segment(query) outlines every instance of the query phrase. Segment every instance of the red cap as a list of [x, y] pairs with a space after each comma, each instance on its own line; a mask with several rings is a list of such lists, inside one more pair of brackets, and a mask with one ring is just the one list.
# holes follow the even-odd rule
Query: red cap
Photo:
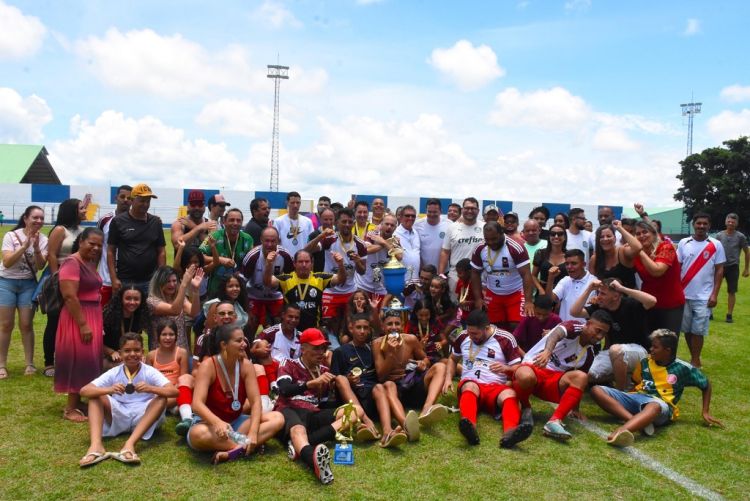
[[299, 339], [299, 344], [309, 344], [313, 346], [317, 346], [330, 344], [328, 340], [320, 330], [316, 328], [309, 328], [303, 331]]
[[198, 203], [203, 204], [205, 201], [205, 196], [203, 191], [199, 190], [191, 190], [188, 195], [187, 199], [189, 205]]

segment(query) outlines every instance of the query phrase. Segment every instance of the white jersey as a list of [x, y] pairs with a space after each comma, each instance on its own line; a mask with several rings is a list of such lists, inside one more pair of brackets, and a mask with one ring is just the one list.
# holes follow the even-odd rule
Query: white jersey
[[495, 252], [486, 244], [479, 245], [473, 253], [470, 266], [475, 270], [482, 272], [484, 287], [496, 295], [509, 295], [519, 291], [523, 291], [523, 280], [518, 269], [524, 266], [529, 266], [529, 257], [524, 246], [510, 238], [506, 238], [503, 246]]
[[[708, 300], [713, 291], [715, 266], [726, 262], [725, 251], [721, 242], [711, 236], [702, 241], [696, 241], [690, 236], [679, 241], [677, 252], [677, 256], [681, 266], [681, 280], [689, 275], [689, 282], [683, 287], [686, 300]], [[708, 248], [709, 244], [713, 244], [716, 252], [711, 253]], [[701, 267], [697, 271], [693, 268], [694, 264]]]
[[553, 293], [558, 299], [560, 303], [559, 315], [562, 321], [571, 320], [578, 318], [570, 315], [570, 307], [573, 305], [588, 286], [588, 284], [596, 278], [594, 275], [586, 271], [584, 276], [580, 279], [575, 279], [569, 276], [563, 277], [553, 289]]
[[[383, 271], [383, 267], [391, 260], [387, 250], [383, 248], [377, 252], [367, 255], [366, 264], [366, 269], [364, 275], [354, 274], [357, 289], [362, 289], [368, 292], [383, 295], [387, 294], [384, 283]], [[373, 245], [368, 235], [365, 241], [367, 246]], [[379, 230], [376, 230], [370, 233], [378, 234]]]
[[279, 232], [281, 246], [285, 248], [294, 257], [297, 251], [304, 249], [308, 242], [310, 234], [314, 231], [313, 223], [309, 218], [299, 213], [296, 220], [291, 220], [288, 214], [285, 214], [273, 221], [273, 225]]
[[494, 363], [501, 363], [507, 365], [513, 365], [521, 362], [521, 355], [514, 337], [508, 332], [493, 326], [494, 330], [493, 334], [481, 345], [476, 345], [465, 330], [460, 334], [452, 345], [451, 354], [456, 357], [460, 357], [463, 369], [461, 375], [461, 381], [469, 380], [484, 384], [506, 384], [508, 380], [506, 373], [496, 373], [490, 370], [490, 365]]
[[324, 292], [334, 294], [349, 294], [355, 292], [357, 287], [355, 282], [356, 268], [353, 261], [349, 256], [349, 252], [355, 252], [364, 260], [367, 256], [366, 244], [356, 236], [352, 235], [352, 241], [348, 243], [344, 243], [338, 234], [326, 239], [318, 243], [318, 248], [324, 252], [324, 256], [325, 262], [323, 271], [335, 275], [338, 271], [338, 266], [332, 256], [333, 252], [339, 253], [343, 258], [347, 277], [345, 283], [327, 287]]
[[[170, 384], [169, 380], [157, 369], [142, 362], [136, 374], [133, 378], [132, 384], [136, 385], [142, 382], [155, 387], [162, 387]], [[98, 388], [107, 388], [119, 383], [125, 386], [130, 382], [124, 372], [125, 368], [125, 364], [121, 364], [105, 372], [91, 382], [91, 384]], [[110, 398], [116, 401], [123, 406], [132, 405], [137, 405], [151, 400], [156, 397], [153, 393], [143, 392], [136, 392], [129, 394], [127, 393], [110, 395]]]
[[484, 243], [483, 230], [483, 222], [477, 222], [473, 225], [467, 225], [461, 222], [456, 222], [449, 226], [442, 245], [442, 249], [450, 250], [449, 272], [455, 276], [455, 266], [458, 261], [465, 258], [471, 258], [474, 251], [478, 245]]
[[580, 230], [578, 234], [571, 233], [570, 230], [566, 230], [567, 234], [567, 239], [566, 246], [567, 250], [578, 249], [584, 253], [586, 265], [589, 261], [590, 255], [594, 250], [594, 241], [593, 234], [586, 230]]
[[556, 343], [546, 367], [547, 369], [555, 371], [564, 372], [576, 369], [580, 369], [586, 371], [593, 361], [596, 354], [593, 346], [582, 346], [580, 343], [580, 334], [586, 323], [579, 321], [566, 321], [559, 324], [555, 327], [527, 352], [523, 358], [523, 362], [528, 363], [532, 363], [535, 356], [544, 351], [547, 340], [549, 335], [556, 330], [561, 329], [565, 330], [565, 337]]
[[259, 334], [257, 340], [266, 340], [271, 346], [271, 357], [282, 364], [288, 359], [298, 359], [300, 355], [300, 345], [299, 343], [300, 333], [296, 328], [291, 340], [286, 337], [282, 331], [281, 324], [276, 324], [265, 329]]
[[418, 233], [420, 240], [420, 255], [422, 265], [431, 264], [437, 268], [439, 264], [440, 255], [449, 222], [441, 220], [437, 225], [433, 225], [429, 224], [426, 218], [418, 220], [414, 225], [414, 230]]
[[398, 239], [403, 251], [402, 263], [407, 269], [405, 280], [411, 280], [419, 277], [420, 263], [420, 236], [413, 228], [411, 232], [400, 226], [395, 230], [394, 234]]
[[[247, 280], [246, 289], [249, 298], [259, 300], [276, 300], [284, 298], [280, 290], [274, 287], [268, 287], [264, 285], [263, 277], [266, 264], [266, 259], [262, 251], [262, 246], [256, 246], [249, 252], [245, 256], [240, 270]], [[273, 264], [274, 269], [273, 275], [278, 276], [286, 273], [290, 273], [293, 269], [293, 261], [291, 255], [283, 248], [277, 247], [277, 254]]]

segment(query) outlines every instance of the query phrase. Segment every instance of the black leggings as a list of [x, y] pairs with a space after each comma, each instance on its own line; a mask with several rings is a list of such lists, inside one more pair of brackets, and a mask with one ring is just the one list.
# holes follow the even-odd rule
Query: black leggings
[[55, 351], [56, 333], [60, 315], [59, 312], [47, 314], [47, 323], [44, 332], [43, 340], [44, 362], [45, 367], [50, 367], [54, 366], [54, 357]]

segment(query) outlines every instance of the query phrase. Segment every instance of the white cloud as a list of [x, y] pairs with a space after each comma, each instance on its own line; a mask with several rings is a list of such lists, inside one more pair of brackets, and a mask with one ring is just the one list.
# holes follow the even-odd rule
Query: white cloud
[[740, 136], [750, 136], [750, 109], [744, 109], [738, 112], [725, 110], [709, 119], [707, 124], [708, 130], [712, 137], [717, 141], [723, 141], [736, 138]]
[[565, 3], [565, 9], [569, 11], [584, 11], [588, 10], [591, 6], [591, 0], [570, 0]]
[[605, 126], [596, 131], [592, 140], [592, 145], [595, 149], [613, 151], [632, 151], [639, 149], [639, 144], [628, 137], [626, 133], [621, 129], [614, 127], [607, 127]]
[[25, 15], [19, 9], [0, 0], [0, 59], [16, 59], [28, 56], [37, 52], [41, 46], [47, 30], [37, 17]]
[[683, 35], [688, 36], [692, 36], [697, 34], [701, 32], [700, 20], [693, 18], [689, 18], [686, 23], [685, 29], [684, 30]]
[[292, 12], [281, 3], [270, 0], [265, 0], [262, 5], [255, 10], [252, 15], [255, 19], [269, 24], [272, 28], [277, 29], [287, 26], [294, 28], [298, 28], [302, 27], [302, 23], [296, 18]]
[[24, 97], [13, 89], [5, 87], [0, 87], [0, 142], [19, 143], [39, 143], [43, 137], [42, 128], [52, 120], [52, 112], [45, 100], [34, 94]]
[[[232, 99], [223, 99], [208, 104], [204, 107], [196, 118], [196, 123], [203, 126], [217, 126], [222, 134], [252, 137], [263, 137], [270, 136], [273, 124], [273, 109], [267, 106], [261, 106], [257, 107], [245, 101]], [[295, 133], [299, 129], [296, 123], [284, 117], [280, 117], [280, 129], [282, 133]], [[295, 113], [287, 106], [284, 111], [285, 115]]]
[[[86, 63], [93, 74], [109, 87], [131, 92], [143, 92], [171, 99], [213, 95], [231, 90], [246, 92], [268, 92], [271, 82], [266, 76], [266, 65], [250, 60], [246, 49], [238, 45], [229, 45], [217, 51], [211, 51], [179, 34], [168, 36], [161, 35], [149, 29], [128, 31], [124, 33], [115, 28], [110, 28], [102, 38], [93, 36], [75, 42], [75, 52]], [[307, 70], [294, 66], [290, 71], [290, 81], [283, 86], [289, 92], [302, 94], [319, 92], [326, 84], [328, 77], [323, 69]]]
[[468, 40], [460, 40], [452, 47], [447, 49], [437, 48], [433, 50], [428, 62], [462, 90], [466, 91], [478, 89], [488, 84], [495, 79], [505, 75], [505, 70], [498, 65], [496, 54], [488, 45], [482, 45], [475, 47]]
[[576, 130], [591, 117], [591, 110], [584, 100], [561, 87], [555, 87], [548, 90], [540, 90], [523, 93], [516, 88], [506, 88], [495, 97], [495, 109], [490, 113], [489, 122], [499, 126], [526, 126], [550, 130]]
[[750, 101], [750, 86], [743, 86], [736, 84], [724, 88], [721, 90], [720, 97], [724, 100], [728, 102], [739, 102]]
[[68, 140], [56, 141], [49, 150], [57, 172], [65, 183], [119, 182], [123, 181], [146, 182], [167, 186], [216, 185], [219, 180], [231, 180], [238, 189], [247, 189], [250, 183], [245, 177], [248, 173], [224, 143], [211, 143], [205, 140], [188, 138], [182, 129], [171, 127], [154, 117], [130, 118], [119, 112], [107, 109], [93, 123], [76, 115], [71, 121], [71, 133], [73, 137]]

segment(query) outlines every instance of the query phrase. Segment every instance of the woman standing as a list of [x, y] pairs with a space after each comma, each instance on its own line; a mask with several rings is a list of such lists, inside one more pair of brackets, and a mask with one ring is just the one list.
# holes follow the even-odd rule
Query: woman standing
[[121, 363], [119, 352], [120, 340], [121, 336], [128, 332], [140, 333], [149, 328], [150, 324], [148, 308], [140, 290], [132, 284], [123, 287], [114, 295], [104, 308], [103, 317], [103, 365], [105, 371]]
[[179, 281], [175, 270], [168, 266], [159, 267], [154, 274], [149, 285], [149, 295], [147, 301], [151, 316], [152, 324], [148, 334], [149, 340], [149, 349], [156, 348], [156, 342], [154, 334], [157, 323], [161, 317], [168, 317], [175, 321], [178, 329], [177, 336], [177, 345], [191, 353], [189, 334], [186, 327], [186, 316], [195, 317], [200, 311], [199, 289], [204, 274], [202, 269], [191, 265], [186, 269], [181, 281]]
[[56, 348], [54, 390], [58, 393], [67, 393], [69, 397], [62, 417], [74, 422], [83, 422], [87, 420], [80, 406], [80, 389], [96, 378], [101, 374], [103, 337], [102, 332], [102, 311], [100, 301], [100, 289], [103, 282], [97, 272], [97, 266], [101, 255], [103, 243], [103, 233], [96, 228], [90, 227], [83, 230], [73, 247], [73, 252], [59, 269], [60, 289], [64, 304], [60, 312], [55, 344]]
[[647, 311], [647, 319], [648, 333], [660, 328], [665, 328], [678, 333], [681, 327], [683, 308], [685, 300], [680, 278], [681, 268], [675, 249], [671, 242], [661, 240], [657, 231], [653, 226], [643, 221], [636, 222], [635, 236], [642, 245], [642, 248], [634, 260], [634, 265], [642, 281], [642, 290], [656, 297], [657, 301], [656, 306]]
[[545, 295], [549, 269], [553, 267], [559, 267], [560, 273], [554, 279], [554, 286], [568, 273], [565, 266], [565, 257], [567, 238], [566, 226], [556, 223], [551, 226], [549, 230], [546, 248], [537, 250], [533, 257], [532, 276], [538, 295]]
[[6, 366], [11, 334], [14, 327], [15, 313], [18, 309], [19, 327], [22, 338], [26, 363], [25, 375], [32, 375], [37, 372], [33, 362], [34, 344], [32, 296], [36, 287], [36, 272], [45, 265], [47, 252], [47, 237], [40, 232], [44, 222], [44, 211], [39, 206], [28, 206], [15, 228], [4, 235], [2, 243], [2, 261], [0, 265], [0, 380], [9, 377]]
[[[607, 224], [601, 225], [595, 232], [595, 252], [589, 263], [589, 271], [601, 280], [608, 278], [614, 278], [627, 288], [636, 289], [635, 272], [633, 261], [635, 256], [640, 252], [642, 245], [634, 236], [623, 227], [620, 221], [614, 221], [613, 225]], [[623, 245], [617, 247], [615, 231], [619, 231], [622, 236]]]
[[[85, 219], [86, 209], [83, 203], [77, 199], [68, 199], [60, 204], [56, 223], [49, 235], [48, 250], [48, 267], [45, 271], [45, 277], [58, 271], [62, 263], [72, 252], [73, 245], [82, 230], [80, 223]], [[50, 377], [54, 376], [55, 341], [60, 312], [48, 313], [43, 340], [44, 360], [45, 366], [44, 375]]]

